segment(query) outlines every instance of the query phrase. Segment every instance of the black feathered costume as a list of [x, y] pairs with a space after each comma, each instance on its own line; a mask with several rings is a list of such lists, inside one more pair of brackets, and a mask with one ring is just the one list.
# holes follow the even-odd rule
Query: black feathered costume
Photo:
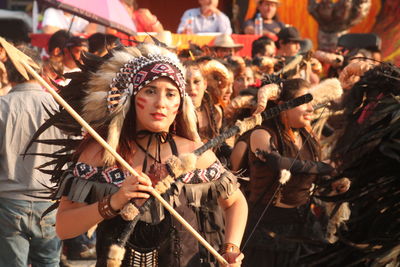
[[346, 104], [345, 114], [347, 118], [347, 123], [344, 134], [339, 139], [333, 153], [333, 158], [337, 161], [340, 171], [338, 178], [347, 177], [353, 182], [350, 190], [345, 194], [329, 198], [325, 196], [323, 200], [336, 202], [338, 206], [344, 202], [349, 202], [352, 213], [349, 221], [338, 230], [338, 241], [319, 253], [305, 258], [301, 261], [308, 266], [384, 266], [390, 263], [395, 265], [399, 264], [400, 244], [400, 209], [399, 205], [400, 189], [400, 69], [390, 64], [382, 63], [382, 64], [366, 72], [352, 88]]

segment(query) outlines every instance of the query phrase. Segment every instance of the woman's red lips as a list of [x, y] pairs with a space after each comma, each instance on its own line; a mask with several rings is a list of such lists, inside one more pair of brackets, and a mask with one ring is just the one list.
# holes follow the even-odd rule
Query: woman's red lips
[[165, 114], [161, 113], [151, 113], [150, 115], [156, 120], [161, 120], [165, 118], [166, 116]]

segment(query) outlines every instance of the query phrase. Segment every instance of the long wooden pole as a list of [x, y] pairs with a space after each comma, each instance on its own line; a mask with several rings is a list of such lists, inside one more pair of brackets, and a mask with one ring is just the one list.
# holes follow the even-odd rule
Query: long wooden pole
[[[133, 175], [140, 176], [116, 151], [94, 130], [72, 107], [49, 85], [31, 66], [26, 63], [22, 61], [22, 63], [26, 69], [41, 85], [45, 87], [58, 103], [63, 106], [68, 113], [105, 149], [114, 156], [117, 161]], [[210, 253], [214, 255], [219, 262], [224, 265], [228, 265], [228, 263], [206, 240], [177, 212], [173, 208], [167, 201], [163, 199], [161, 195], [153, 188], [151, 191], [151, 193], [189, 232], [207, 249]]]

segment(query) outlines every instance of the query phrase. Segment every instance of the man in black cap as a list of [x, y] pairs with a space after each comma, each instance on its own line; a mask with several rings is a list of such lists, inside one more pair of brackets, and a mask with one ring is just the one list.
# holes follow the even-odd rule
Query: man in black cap
[[77, 36], [73, 36], [65, 30], [60, 30], [52, 35], [49, 40], [48, 46], [48, 50], [50, 58], [49, 59], [53, 69], [60, 75], [68, 72], [79, 71], [76, 64], [75, 60], [80, 61], [81, 59], [81, 51], [88, 51], [88, 40], [84, 38]]
[[278, 34], [278, 40], [276, 44], [278, 49], [277, 54], [278, 56], [289, 57], [295, 56], [300, 50], [300, 43], [304, 40], [302, 40], [298, 31], [295, 27], [286, 27], [281, 30]]
[[76, 61], [81, 61], [81, 54], [83, 51], [87, 52], [88, 50], [88, 40], [82, 37], [78, 36], [71, 36], [67, 41], [63, 50], [64, 57], [63, 58], [64, 69], [64, 73], [78, 71], [80, 71], [76, 64]]

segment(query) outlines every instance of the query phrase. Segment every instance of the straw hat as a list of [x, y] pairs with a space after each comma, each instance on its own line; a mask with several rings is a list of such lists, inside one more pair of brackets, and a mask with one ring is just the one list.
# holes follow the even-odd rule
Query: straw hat
[[177, 47], [177, 46], [173, 44], [173, 42], [172, 33], [169, 31], [163, 31], [155, 34], [154, 37], [166, 45], [168, 49], [176, 49]]
[[215, 37], [212, 47], [215, 48], [232, 48], [239, 49], [243, 48], [243, 44], [241, 44], [235, 43], [231, 36], [228, 34], [222, 34]]

